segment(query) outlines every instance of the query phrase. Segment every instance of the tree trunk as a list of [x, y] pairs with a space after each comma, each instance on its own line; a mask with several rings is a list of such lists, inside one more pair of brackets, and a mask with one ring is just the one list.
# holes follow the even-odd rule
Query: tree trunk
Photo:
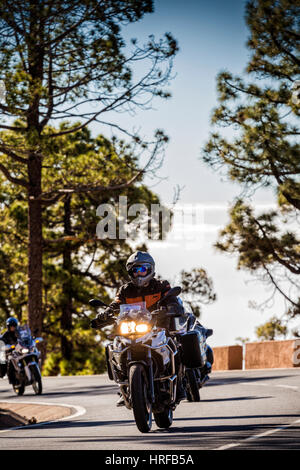
[[41, 202], [38, 198], [41, 193], [41, 157], [32, 152], [29, 157], [28, 162], [28, 175], [29, 179], [28, 200], [28, 226], [29, 236], [28, 259], [28, 311], [29, 325], [33, 333], [40, 335], [42, 331], [43, 314], [42, 305], [42, 254], [43, 250], [42, 225], [42, 211]]
[[[70, 242], [66, 241], [64, 244], [63, 253], [63, 269], [68, 273], [67, 278], [62, 287], [63, 293], [61, 324], [63, 332], [61, 339], [61, 349], [63, 358], [70, 360], [72, 356], [73, 348], [72, 342], [67, 337], [68, 333], [72, 331], [72, 314], [73, 308], [72, 301], [73, 297], [72, 292], [72, 275], [71, 277], [72, 268], [71, 249]], [[71, 195], [65, 199], [64, 206], [64, 235], [67, 236], [72, 235], [71, 222]]]
[[39, 120], [40, 87], [43, 79], [43, 62], [44, 58], [43, 37], [43, 23], [41, 20], [41, 7], [38, 0], [30, 0], [29, 35], [27, 39], [28, 57], [28, 70], [30, 78], [30, 98], [29, 107], [27, 113], [27, 143], [30, 150], [28, 158], [28, 229], [29, 233], [28, 262], [28, 310], [29, 324], [33, 333], [40, 335], [42, 331], [43, 316], [42, 299], [42, 262], [43, 248], [42, 225], [42, 206], [40, 198], [42, 191], [42, 158], [40, 154], [41, 148], [41, 130]]

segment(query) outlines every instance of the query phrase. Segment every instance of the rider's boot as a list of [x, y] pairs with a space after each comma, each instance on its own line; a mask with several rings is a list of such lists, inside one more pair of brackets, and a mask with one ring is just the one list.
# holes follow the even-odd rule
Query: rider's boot
[[120, 396], [116, 404], [117, 407], [120, 407], [125, 406], [125, 402], [123, 397], [121, 393], [119, 392], [118, 391], [119, 396]]

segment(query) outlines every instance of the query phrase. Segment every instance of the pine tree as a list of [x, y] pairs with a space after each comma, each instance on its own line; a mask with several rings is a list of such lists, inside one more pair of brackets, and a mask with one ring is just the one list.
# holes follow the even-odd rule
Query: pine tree
[[[212, 117], [212, 124], [221, 127], [228, 127], [234, 131], [234, 138], [230, 139], [219, 132], [213, 132], [203, 152], [203, 160], [214, 169], [225, 169], [230, 180], [240, 183], [243, 188], [243, 194], [235, 202], [230, 212], [230, 222], [222, 231], [216, 246], [221, 251], [238, 255], [238, 268], [247, 269], [274, 287], [274, 291], [281, 292], [288, 304], [290, 317], [300, 313], [299, 287], [300, 261], [299, 231], [300, 187], [299, 176], [300, 170], [299, 125], [300, 101], [297, 90], [300, 61], [300, 0], [250, 0], [246, 6], [246, 20], [250, 33], [247, 45], [250, 52], [250, 56], [244, 76], [234, 76], [228, 71], [222, 71], [217, 77], [217, 85], [219, 105], [214, 111]], [[250, 204], [248, 199], [258, 187], [269, 187], [277, 196], [277, 208], [271, 211], [258, 214]]]
[[216, 301], [217, 297], [216, 293], [214, 292], [213, 281], [208, 275], [205, 269], [201, 268], [194, 268], [190, 271], [181, 270], [180, 275], [180, 279], [178, 283], [182, 288], [182, 292], [184, 300], [187, 305], [189, 309], [196, 317], [200, 317], [202, 312], [201, 305], [208, 305]]
[[[109, 203], [116, 207], [120, 196], [126, 196], [129, 206], [138, 201], [150, 209], [152, 204], [159, 204], [159, 198], [143, 184], [144, 173], [139, 173], [139, 160], [134, 151], [134, 146], [117, 139], [110, 141], [101, 135], [93, 138], [87, 127], [72, 133], [66, 133], [44, 146], [43, 173], [43, 186], [49, 202], [43, 206], [43, 332], [45, 336], [47, 357], [44, 366], [44, 374], [98, 373], [104, 370], [105, 364], [103, 347], [97, 338], [98, 333], [90, 328], [90, 316], [95, 314], [89, 307], [89, 299], [99, 297], [108, 303], [112, 300], [115, 290], [128, 279], [125, 267], [126, 261], [133, 249], [126, 239], [101, 239], [95, 234], [98, 221], [97, 207], [102, 204]], [[27, 222], [28, 214], [28, 202], [25, 188], [11, 184], [2, 176], [0, 182], [1, 195], [0, 232], [0, 319], [4, 324], [4, 319], [12, 315], [17, 316], [22, 323], [28, 321], [27, 304], [28, 294], [26, 264], [28, 240]], [[109, 189], [112, 177], [129, 181], [136, 173], [140, 174], [132, 184]], [[1, 136], [6, 145], [14, 146], [16, 140], [20, 140], [18, 134], [12, 131], [4, 131]], [[81, 191], [82, 185], [97, 180], [103, 191]], [[62, 189], [65, 184], [76, 191], [64, 192], [56, 199], [55, 188]], [[58, 130], [48, 126], [47, 132], [53, 132], [68, 128], [69, 124], [63, 122]], [[15, 162], [12, 170], [17, 174], [22, 171], [22, 164]]]
[[[25, 189], [28, 202], [28, 298], [29, 322], [32, 329], [41, 332], [43, 319], [42, 293], [43, 277], [42, 269], [43, 245], [43, 207], [67, 192], [76, 190], [64, 184], [61, 189], [56, 186], [44, 194], [44, 152], [50, 138], [54, 142], [59, 137], [83, 128], [92, 122], [117, 126], [117, 122], [109, 123], [104, 116], [110, 111], [123, 111], [148, 107], [154, 96], [166, 98], [170, 95], [163, 89], [170, 77], [173, 57], [177, 50], [177, 44], [170, 34], [157, 41], [152, 35], [144, 46], [133, 39], [130, 45], [126, 45], [121, 29], [131, 23], [139, 21], [148, 13], [153, 11], [152, 0], [50, 0], [44, 3], [37, 0], [2, 0], [0, 12], [0, 80], [5, 84], [5, 103], [0, 104], [1, 119], [0, 128], [12, 131], [20, 137], [13, 147], [1, 139], [0, 144], [1, 153], [0, 170], [8, 181]], [[73, 129], [65, 129], [47, 134], [47, 126], [64, 119], [80, 119], [80, 124], [74, 124]], [[135, 77], [133, 72], [136, 62], [141, 62], [146, 65], [144, 76]], [[97, 180], [83, 185], [78, 190], [97, 191], [99, 185]], [[144, 148], [148, 144], [133, 133], [132, 138]], [[165, 138], [161, 132], [157, 132], [154, 141], [159, 145]], [[126, 183], [115, 178], [118, 187]], [[18, 171], [13, 171], [16, 164], [20, 165]]]

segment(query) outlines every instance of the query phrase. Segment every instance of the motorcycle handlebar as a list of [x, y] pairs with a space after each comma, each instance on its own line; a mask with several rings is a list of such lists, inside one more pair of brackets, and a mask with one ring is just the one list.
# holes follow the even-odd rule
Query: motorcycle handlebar
[[181, 317], [182, 315], [182, 313], [172, 312], [167, 312], [165, 308], [161, 308], [161, 309], [151, 312], [151, 315], [158, 315], [164, 313], [165, 316], [170, 317]]
[[167, 312], [166, 315], [170, 317], [178, 317], [178, 318], [182, 316], [182, 313], [172, 312]]
[[158, 309], [151, 312], [152, 317], [153, 316], [161, 314], [161, 313], [166, 311], [166, 309], [164, 308], [160, 308], [162, 309]]

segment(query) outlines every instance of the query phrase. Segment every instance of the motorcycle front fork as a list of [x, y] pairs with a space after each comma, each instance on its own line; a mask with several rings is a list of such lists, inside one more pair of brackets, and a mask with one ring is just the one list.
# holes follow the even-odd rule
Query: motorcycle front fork
[[152, 405], [155, 401], [154, 384], [153, 366], [151, 350], [149, 349], [148, 348], [147, 355], [147, 359], [149, 378], [149, 397], [151, 401]]

